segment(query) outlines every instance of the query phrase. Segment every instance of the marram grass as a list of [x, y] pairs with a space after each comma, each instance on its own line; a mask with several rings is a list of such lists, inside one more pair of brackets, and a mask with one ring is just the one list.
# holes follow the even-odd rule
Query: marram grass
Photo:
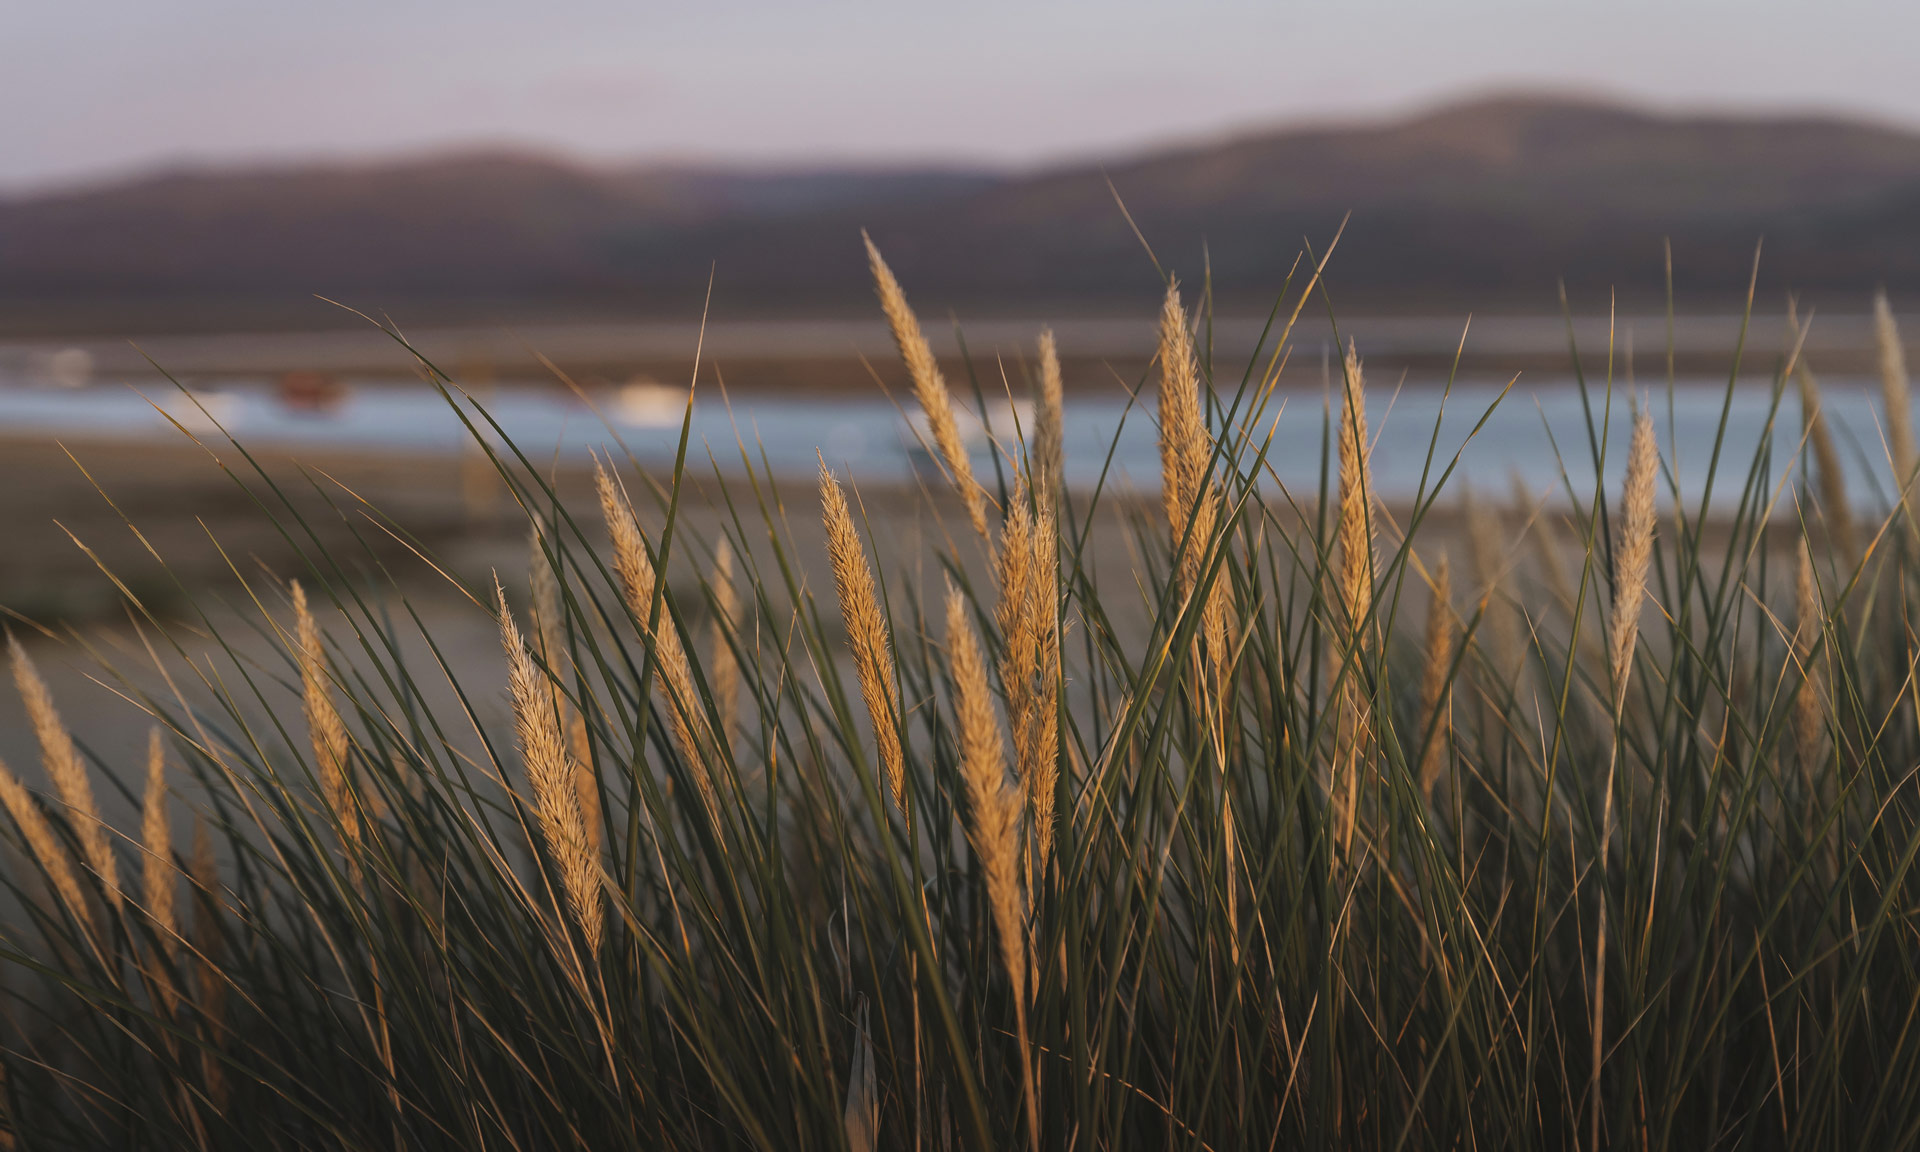
[[[1322, 415], [1282, 410], [1276, 392], [1290, 321], [1316, 289], [1284, 294], [1263, 347], [1242, 371], [1213, 361], [1172, 285], [1159, 324], [1164, 498], [1064, 485], [1061, 368], [1049, 338], [1036, 348], [1034, 437], [977, 471], [953, 434], [954, 402], [898, 284], [870, 249], [878, 287], [954, 492], [924, 509], [966, 521], [932, 560], [891, 552], [832, 473], [790, 487], [750, 466], [705, 479], [724, 538], [685, 531], [688, 444], [670, 477], [608, 466], [565, 501], [471, 404], [455, 402], [528, 517], [533, 570], [461, 592], [504, 647], [482, 670], [424, 658], [401, 591], [347, 578], [355, 559], [310, 548], [294, 583], [257, 589], [281, 664], [239, 662], [161, 699], [124, 680], [164, 733], [140, 765], [86, 759], [20, 648], [14, 666], [47, 757], [44, 773], [0, 768], [10, 860], [0, 1027], [0, 1125], [13, 1148], [802, 1149], [1901, 1148], [1920, 1141], [1920, 752], [1911, 628], [1920, 576], [1905, 510], [1912, 440], [1896, 431], [1872, 501], [1847, 506], [1822, 420], [1808, 420], [1800, 464], [1717, 460], [1713, 495], [1678, 488], [1647, 397], [1628, 443], [1608, 442], [1605, 412], [1629, 399], [1583, 377], [1593, 430], [1559, 493], [1486, 520], [1471, 595], [1456, 596], [1445, 556], [1460, 540], [1452, 460], [1435, 452], [1415, 498], [1388, 504], [1372, 488], [1361, 363], [1350, 353]], [[1274, 420], [1322, 420], [1324, 491], [1284, 490], [1264, 461]], [[1726, 391], [1727, 406], [1818, 393], [1791, 353], [1766, 391]], [[143, 797], [138, 829], [102, 824], [95, 785]], [[1906, 403], [1899, 340], [1883, 307], [1879, 334], [1889, 400]], [[264, 472], [247, 481], [295, 542], [313, 540]], [[1100, 571], [1091, 557], [1130, 550], [1134, 571]], [[818, 572], [794, 548], [801, 538], [829, 546]]]

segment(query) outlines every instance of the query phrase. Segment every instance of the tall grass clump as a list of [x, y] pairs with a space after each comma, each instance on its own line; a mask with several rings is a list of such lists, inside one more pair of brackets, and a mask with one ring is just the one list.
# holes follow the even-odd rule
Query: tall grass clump
[[[1704, 489], [1682, 487], [1654, 394], [1631, 396], [1576, 352], [1586, 435], [1562, 447], [1559, 492], [1462, 510], [1457, 448], [1433, 429], [1417, 492], [1375, 489], [1372, 435], [1387, 408], [1350, 343], [1320, 412], [1281, 402], [1294, 318], [1327, 298], [1320, 276], [1284, 288], [1256, 353], [1240, 366], [1214, 360], [1206, 301], [1168, 283], [1133, 419], [1156, 423], [1163, 483], [1145, 493], [1062, 446], [1072, 401], [1051, 336], [1036, 347], [1031, 434], [968, 447], [946, 374], [877, 247], [867, 246], [876, 284], [943, 474], [931, 490], [868, 501], [823, 460], [816, 478], [772, 476], [752, 443], [707, 446], [712, 469], [692, 468], [691, 408], [673, 470], [653, 475], [615, 457], [572, 472], [524, 454], [423, 358], [526, 516], [530, 561], [473, 581], [410, 541], [497, 649], [460, 659], [421, 622], [419, 582], [318, 543], [281, 478], [231, 444], [219, 449], [300, 559], [247, 591], [257, 644], [233, 640], [230, 614], [169, 623], [127, 604], [166, 677], [108, 659], [100, 672], [159, 727], [141, 764], [107, 762], [73, 738], [21, 643], [13, 663], [45, 764], [0, 766], [10, 901], [0, 948], [0, 1126], [14, 1148], [1180, 1148], [1901, 1148], [1920, 1142], [1920, 748], [1909, 623], [1920, 604], [1904, 362], [1887, 307], [1878, 329], [1892, 433], [1874, 485], [1845, 489], [1810, 369], [1784, 353], [1764, 389], [1728, 383]], [[1268, 458], [1279, 421], [1319, 421], [1322, 483], [1290, 489]], [[1734, 405], [1762, 406], [1798, 454], [1737, 456], [1724, 431]], [[138, 828], [111, 827], [95, 790], [138, 804]], [[894, 525], [911, 518], [941, 545], [903, 549]]]

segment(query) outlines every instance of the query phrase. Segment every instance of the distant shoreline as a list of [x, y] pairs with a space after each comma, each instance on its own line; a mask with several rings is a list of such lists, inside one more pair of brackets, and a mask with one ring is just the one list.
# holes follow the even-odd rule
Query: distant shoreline
[[[640, 377], [680, 386], [694, 378], [694, 351], [701, 350], [700, 380], [732, 389], [857, 394], [896, 377], [893, 344], [877, 311], [870, 316], [740, 320], [560, 320], [415, 326], [398, 317], [399, 330], [444, 373], [476, 385], [503, 378], [558, 380], [547, 361], [578, 383], [623, 384]], [[0, 386], [29, 374], [32, 360], [68, 347], [84, 350], [97, 379], [164, 381], [155, 365], [177, 376], [207, 382], [266, 378], [297, 371], [399, 381], [419, 377], [408, 349], [367, 321], [346, 328], [123, 335], [92, 333], [0, 337]], [[1355, 315], [1339, 320], [1337, 340], [1353, 339], [1370, 367], [1444, 374], [1457, 362], [1463, 371], [1508, 376], [1571, 371], [1568, 324], [1559, 316], [1501, 313], [1451, 316], [1431, 313]], [[958, 339], [964, 338], [976, 373], [995, 381], [1003, 368], [1017, 389], [1038, 332], [1050, 326], [1058, 339], [1069, 389], [1103, 388], [1137, 381], [1153, 354], [1155, 334], [1150, 312], [960, 317], [958, 326], [928, 321], [928, 335], [957, 378], [965, 378]], [[1645, 312], [1609, 317], [1585, 311], [1571, 325], [1587, 371], [1603, 373], [1610, 345], [1622, 374], [1630, 351], [1642, 381], [1665, 377], [1667, 317]], [[1721, 375], [1731, 367], [1743, 326], [1738, 311], [1677, 316], [1672, 330], [1676, 372]], [[1852, 312], [1818, 314], [1802, 350], [1818, 372], [1867, 373], [1874, 363], [1870, 315]], [[1233, 313], [1220, 315], [1208, 328], [1216, 362], [1239, 376], [1269, 322], [1265, 314]], [[1335, 346], [1336, 332], [1321, 312], [1308, 308], [1292, 331], [1288, 385], [1319, 380], [1319, 359]], [[1790, 346], [1785, 315], [1772, 310], [1755, 314], [1746, 330], [1745, 372], [1767, 374]], [[1267, 336], [1262, 356], [1269, 356], [1284, 315]], [[1920, 315], [1904, 326], [1920, 332]]]

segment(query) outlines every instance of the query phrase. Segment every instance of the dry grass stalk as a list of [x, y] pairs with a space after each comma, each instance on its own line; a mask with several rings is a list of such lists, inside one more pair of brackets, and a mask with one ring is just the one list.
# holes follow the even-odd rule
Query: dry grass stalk
[[[1358, 663], [1371, 648], [1375, 570], [1374, 535], [1376, 519], [1374, 486], [1371, 475], [1363, 373], [1358, 355], [1350, 343], [1344, 364], [1345, 394], [1339, 431], [1338, 563], [1337, 578], [1342, 637], [1339, 664]], [[1357, 820], [1361, 766], [1366, 759], [1370, 705], [1358, 671], [1349, 667], [1342, 676], [1332, 791], [1341, 850], [1349, 847]]]
[[573, 707], [560, 682], [567, 652], [563, 601], [559, 581], [542, 545], [547, 527], [544, 521], [536, 517], [530, 531], [530, 585], [534, 631], [540, 658], [548, 673], [553, 705], [568, 736], [568, 745], [576, 766], [576, 788], [584, 820], [596, 855], [604, 848], [600, 791], [584, 717]]
[[176, 873], [167, 808], [165, 746], [160, 728], [155, 727], [150, 731], [147, 779], [143, 798], [142, 841], [144, 852], [142, 875], [142, 892], [147, 913], [163, 946], [171, 950], [178, 935], [175, 905]]
[[739, 611], [737, 590], [733, 578], [733, 552], [728, 540], [722, 536], [717, 545], [711, 584], [713, 599], [713, 614], [709, 622], [709, 661], [707, 667], [707, 680], [721, 724], [722, 739], [730, 739], [737, 730], [739, 714], [740, 670], [729, 635], [735, 624]]
[[222, 970], [226, 940], [220, 926], [221, 899], [217, 865], [206, 820], [196, 816], [192, 849], [189, 864], [189, 878], [196, 890], [193, 924], [193, 944], [196, 960], [198, 1006], [207, 1032], [201, 1058], [206, 1093], [216, 1112], [225, 1109], [227, 1094], [224, 1067], [220, 1054], [225, 1031], [226, 979]]
[[603, 465], [596, 465], [596, 487], [613, 543], [615, 564], [630, 613], [644, 631], [650, 629], [655, 661], [669, 697], [667, 713], [672, 734], [693, 775], [709, 813], [717, 817], [719, 810], [703, 751], [710, 743], [710, 733], [686, 653], [664, 601], [655, 615], [656, 573], [630, 506]]
[[982, 539], [990, 542], [985, 494], [976, 481], [969, 457], [956, 420], [951, 395], [937, 362], [901, 287], [870, 238], [864, 238], [876, 292], [934, 440], [955, 485], [963, 499], [970, 522]]
[[1882, 290], [1875, 295], [1875, 333], [1890, 454], [1897, 482], [1901, 486], [1903, 506], [1911, 503], [1905, 494], [1908, 485], [1913, 484], [1916, 465], [1920, 460], [1920, 452], [1916, 448], [1910, 405], [1909, 382], [1901, 337], [1887, 295]]
[[101, 880], [109, 900], [117, 907], [121, 896], [108, 831], [99, 814], [87, 771], [70, 734], [61, 720], [50, 693], [21, 643], [11, 643], [14, 677], [43, 755], [43, 764], [63, 804], [67, 807], [85, 862]]
[[1054, 829], [1054, 795], [1057, 782], [1058, 732], [1057, 536], [1051, 513], [1030, 508], [1023, 492], [1017, 496], [1003, 531], [999, 568], [998, 622], [1004, 642], [1000, 671], [1014, 733], [1016, 763], [1033, 821], [1036, 855], [1043, 865], [1051, 851]]
[[1033, 1147], [1038, 1147], [1038, 1120], [1026, 1026], [1027, 978], [1031, 965], [1026, 933], [1024, 900], [1020, 883], [1020, 803], [1008, 780], [1001, 737], [994, 714], [985, 661], [960, 591], [949, 584], [946, 597], [947, 640], [955, 693], [954, 705], [961, 749], [962, 772], [968, 795], [968, 833], [985, 879], [990, 911], [1001, 947], [1002, 960], [1014, 992]]
[[1813, 455], [1818, 485], [1820, 509], [1824, 517], [1830, 541], [1843, 557], [1851, 558], [1855, 555], [1853, 524], [1840, 457], [1822, 408], [1819, 386], [1809, 367], [1802, 361], [1798, 366], [1796, 374], [1802, 409], [1803, 433]]
[[[1187, 315], [1181, 302], [1177, 282], [1170, 282], [1161, 313], [1158, 359], [1160, 366], [1158, 409], [1163, 501], [1170, 525], [1171, 544], [1176, 551], [1175, 582], [1183, 600], [1192, 596], [1204, 577], [1209, 552], [1216, 546], [1220, 498], [1210, 481], [1214, 443], [1208, 431], [1200, 398], [1202, 384]], [[1195, 708], [1208, 722], [1216, 762], [1225, 773], [1225, 727], [1230, 675], [1231, 583], [1223, 572], [1214, 579], [1201, 606], [1200, 638], [1207, 663], [1194, 686]], [[1224, 852], [1229, 879], [1226, 889], [1229, 920], [1237, 924], [1237, 885], [1232, 879], [1235, 855], [1231, 791], [1223, 777], [1220, 813]]]
[[1647, 404], [1637, 405], [1622, 494], [1621, 534], [1614, 551], [1615, 572], [1610, 627], [1609, 665], [1613, 684], [1613, 718], [1615, 730], [1604, 780], [1597, 867], [1598, 903], [1594, 960], [1594, 988], [1591, 1023], [1591, 1076], [1589, 1088], [1590, 1149], [1598, 1152], [1600, 1138], [1601, 1076], [1604, 1059], [1604, 1007], [1605, 1003], [1608, 866], [1615, 811], [1614, 794], [1619, 751], [1618, 726], [1624, 712], [1628, 683], [1651, 563], [1656, 514], [1654, 486], [1659, 462], [1652, 420]]
[[842, 1115], [842, 1121], [848, 1152], [874, 1152], [878, 1147], [880, 1094], [878, 1089], [872, 1041], [868, 1024], [869, 1008], [863, 996], [855, 1014], [855, 1043], [847, 1078], [847, 1093]]
[[898, 708], [895, 692], [895, 674], [887, 620], [880, 605], [872, 572], [839, 482], [822, 462], [820, 469], [820, 489], [829, 556], [844, 624], [847, 631], [862, 695], [873, 726], [881, 764], [894, 799], [904, 816], [911, 818], [906, 803], [904, 758], [898, 726]]
[[324, 802], [338, 823], [350, 873], [357, 884], [360, 873], [356, 850], [361, 841], [361, 823], [349, 782], [349, 736], [333, 698], [322, 636], [300, 582], [292, 581], [290, 589], [296, 620], [297, 654], [302, 683], [303, 707]]
[[1473, 496], [1471, 488], [1464, 490], [1463, 501], [1470, 558], [1479, 598], [1485, 605], [1483, 616], [1489, 658], [1493, 668], [1496, 687], [1504, 692], [1513, 692], [1526, 663], [1519, 613], [1508, 593], [1507, 579], [1511, 569], [1505, 524], [1499, 512]]
[[[1201, 379], [1197, 367], [1188, 320], [1175, 282], [1169, 286], [1162, 311], [1158, 358], [1161, 366], [1158, 406], [1163, 500], [1170, 524], [1172, 545], [1178, 552], [1176, 575], [1182, 596], [1190, 596], [1203, 577], [1209, 550], [1214, 546], [1219, 514], [1219, 497], [1209, 482], [1214, 444], [1206, 426], [1200, 402]], [[1215, 580], [1202, 607], [1201, 634], [1208, 652], [1211, 700], [1203, 710], [1217, 711], [1228, 676], [1231, 588], [1224, 576]]]
[[1422, 791], [1430, 803], [1447, 759], [1451, 742], [1450, 689], [1457, 625], [1451, 605], [1450, 573], [1447, 555], [1442, 554], [1434, 568], [1431, 598], [1426, 627], [1420, 715], [1430, 723], [1430, 736], [1421, 756], [1419, 778]]
[[547, 679], [539, 672], [507, 606], [503, 589], [497, 589], [503, 648], [507, 656], [516, 734], [534, 794], [534, 811], [541, 835], [559, 871], [562, 890], [591, 953], [598, 956], [603, 930], [599, 864], [580, 804], [577, 783], [578, 766], [568, 752]]
[[96, 927], [92, 910], [73, 864], [49, 821], [23, 784], [4, 763], [0, 761], [0, 798], [63, 904], [91, 936]]
[[1064, 485], [1063, 383], [1054, 335], [1051, 330], [1045, 330], [1039, 338], [1040, 378], [1034, 421], [1031, 460], [1034, 493], [1041, 512], [1058, 519], [1058, 504]]

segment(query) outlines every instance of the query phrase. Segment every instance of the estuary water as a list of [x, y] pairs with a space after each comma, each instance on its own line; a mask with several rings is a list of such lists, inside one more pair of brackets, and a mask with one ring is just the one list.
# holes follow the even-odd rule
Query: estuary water
[[[503, 434], [536, 464], [600, 451], [661, 472], [674, 461], [687, 401], [684, 391], [650, 385], [608, 390], [588, 403], [548, 385], [501, 384], [481, 399], [489, 425], [468, 397], [450, 401], [428, 387], [349, 381], [320, 404], [294, 405], [265, 381], [200, 392], [101, 385], [75, 390], [0, 386], [0, 435], [99, 441], [196, 437], [292, 451], [452, 455], [476, 449], [465, 415], [492, 442]], [[1585, 497], [1595, 484], [1594, 442], [1606, 447], [1605, 484], [1613, 487], [1623, 466], [1631, 394], [1616, 388], [1607, 421], [1600, 420], [1605, 393], [1592, 392], [1593, 423], [1573, 381], [1536, 382], [1503, 395], [1500, 382], [1407, 383], [1396, 391], [1369, 390], [1374, 476], [1383, 499], [1408, 501], [1458, 458], [1449, 486], [1506, 494], [1516, 478], [1531, 494]], [[697, 473], [739, 474], [745, 458], [779, 478], [808, 477], [821, 458], [859, 483], [902, 483], [930, 466], [918, 415], [888, 401], [754, 395], [725, 400], [704, 390], [693, 399], [687, 466]], [[1729, 394], [1724, 381], [1684, 380], [1649, 394], [1664, 460], [1689, 503], [1701, 498], [1718, 443], [1720, 494], [1738, 490], [1764, 441], [1771, 490], [1781, 490], [1803, 435], [1797, 393], [1775, 400], [1765, 379], [1739, 383]], [[1068, 394], [1065, 410], [1066, 479], [1072, 488], [1152, 490], [1159, 483], [1156, 426], [1150, 400], [1115, 394]], [[1253, 429], [1239, 413], [1241, 432], [1264, 444], [1267, 476], [1299, 494], [1317, 491], [1331, 440], [1328, 412], [1338, 412], [1338, 397], [1298, 391], [1275, 394]], [[1826, 379], [1823, 400], [1855, 495], [1870, 501], [1890, 497], [1893, 487], [1876, 387], [1862, 378]], [[1017, 427], [1031, 419], [1030, 408], [1002, 400], [962, 420], [978, 472], [991, 479], [996, 456], [1006, 468]]]

